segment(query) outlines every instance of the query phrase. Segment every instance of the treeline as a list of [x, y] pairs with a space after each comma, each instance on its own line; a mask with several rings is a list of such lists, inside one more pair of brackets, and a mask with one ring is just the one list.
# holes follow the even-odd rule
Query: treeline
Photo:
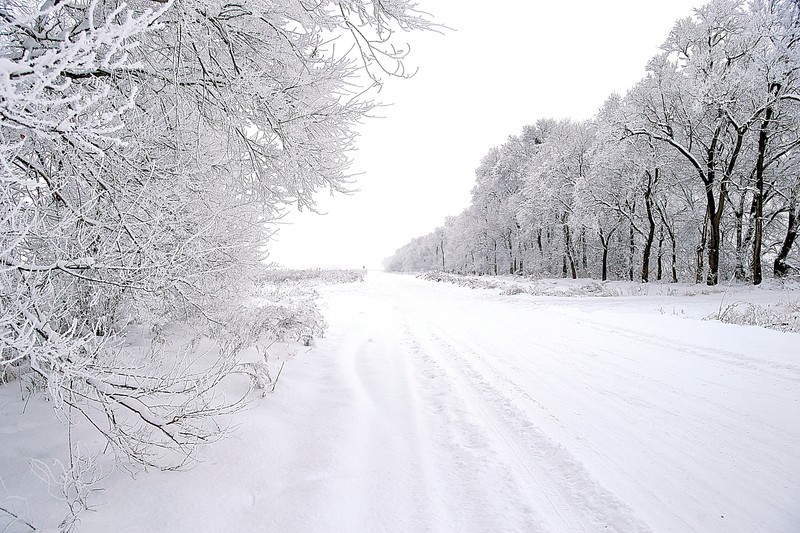
[[796, 269], [791, 262], [799, 221], [800, 164], [800, 8], [791, 0], [738, 1], [717, 0], [695, 11], [694, 16], [678, 21], [656, 57], [647, 65], [647, 75], [624, 96], [611, 95], [594, 118], [583, 122], [540, 120], [486, 154], [477, 170], [470, 207], [429, 234], [410, 241], [385, 262], [389, 271], [417, 271], [434, 269], [473, 274], [515, 274], [612, 279], [717, 282], [733, 278], [758, 284], [763, 280], [762, 265], [767, 260], [776, 276], [784, 276]]

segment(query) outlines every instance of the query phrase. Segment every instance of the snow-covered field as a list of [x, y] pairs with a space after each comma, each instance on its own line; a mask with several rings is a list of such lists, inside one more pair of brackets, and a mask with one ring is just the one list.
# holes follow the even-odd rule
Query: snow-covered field
[[[146, 472], [133, 478], [117, 470], [103, 481], [104, 492], [91, 496], [97, 511], [81, 515], [81, 532], [354, 531], [514, 531], [795, 532], [800, 530], [800, 334], [699, 319], [738, 303], [796, 303], [800, 295], [791, 290], [663, 285], [617, 285], [617, 297], [546, 296], [496, 289], [475, 289], [399, 275], [371, 273], [364, 282], [321, 288], [328, 334], [287, 362], [276, 391], [235, 416], [235, 435], [202, 450], [202, 463], [187, 472]], [[17, 482], [27, 469], [27, 457], [51, 458], [47, 435], [56, 433], [46, 404], [31, 401], [24, 417], [14, 411], [20, 393], [11, 384], [0, 391], [5, 421], [0, 419], [0, 502], [42, 522], [58, 514], [57, 502], [25, 496], [28, 487]], [[551, 283], [570, 295], [571, 282]], [[31, 531], [17, 522], [8, 531]]]

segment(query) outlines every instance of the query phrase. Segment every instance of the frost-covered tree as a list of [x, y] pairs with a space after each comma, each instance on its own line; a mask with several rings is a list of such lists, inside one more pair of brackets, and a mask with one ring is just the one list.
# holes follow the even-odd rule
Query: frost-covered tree
[[753, 231], [752, 275], [754, 283], [759, 284], [762, 278], [762, 245], [768, 225], [783, 213], [787, 214], [786, 233], [774, 264], [774, 275], [783, 276], [788, 270], [786, 258], [794, 240], [797, 178], [795, 152], [800, 144], [800, 43], [800, 7], [796, 2], [772, 0], [755, 2], [749, 7], [752, 13], [747, 30], [758, 39], [750, 67], [754, 86], [749, 122], [758, 135], [753, 143], [756, 151], [752, 174], [754, 180], [752, 208]]
[[548, 235], [549, 247], [556, 252], [554, 259], [561, 262], [561, 273], [576, 278], [585, 258], [583, 228], [575, 211], [575, 186], [589, 170], [589, 153], [594, 133], [594, 124], [590, 121], [577, 123], [563, 121], [549, 126], [546, 138], [533, 156], [522, 189], [522, 199], [516, 212], [521, 225], [532, 227], [538, 226], [537, 232], [542, 231]]
[[[664, 53], [650, 63], [650, 75], [636, 89], [641, 112], [640, 119], [630, 131], [646, 135], [671, 147], [691, 165], [703, 188], [706, 200], [706, 215], [699, 249], [708, 249], [708, 284], [718, 282], [725, 221], [728, 214], [728, 202], [733, 196], [737, 223], [737, 235], [741, 234], [745, 198], [751, 193], [753, 199], [751, 212], [753, 252], [752, 275], [755, 284], [761, 281], [761, 254], [765, 199], [768, 195], [765, 174], [768, 166], [771, 131], [781, 127], [774, 110], [796, 101], [795, 86], [796, 57], [791, 49], [795, 46], [790, 12], [796, 13], [797, 5], [791, 2], [757, 2], [747, 8], [743, 2], [734, 0], [716, 0], [696, 11], [696, 16], [678, 21], [664, 46]], [[742, 275], [742, 241], [737, 238], [738, 272]]]
[[624, 120], [622, 112], [621, 98], [615, 95], [608, 99], [598, 116], [594, 141], [589, 156], [591, 163], [575, 183], [575, 195], [574, 218], [590, 231], [595, 234], [601, 250], [600, 278], [604, 281], [608, 279], [609, 253], [615, 254], [614, 246], [616, 237], [626, 224], [632, 229], [638, 227], [635, 221], [637, 201], [634, 185], [636, 181], [629, 179], [635, 172], [635, 156], [631, 143], [623, 140], [621, 124]]
[[[271, 230], [266, 226], [288, 206], [313, 209], [315, 190], [345, 191], [349, 186], [348, 153], [354, 143], [353, 127], [372, 106], [363, 91], [389, 74], [403, 76], [404, 49], [396, 45], [393, 33], [432, 27], [408, 0], [305, 2], [301, 0], [220, 2], [201, 0], [153, 2], [148, 0], [67, 2], [24, 0], [0, 7], [0, 198], [0, 371], [6, 377], [30, 372], [47, 387], [55, 405], [85, 415], [119, 451], [136, 461], [163, 466], [177, 464], [218, 429], [209, 417], [227, 408], [213, 397], [214, 385], [236, 368], [235, 354], [270, 324], [267, 316], [245, 325], [238, 304], [257, 272]], [[176, 319], [192, 322], [220, 341], [220, 361], [209, 370], [194, 371], [191, 356], [178, 363], [151, 357], [131, 362], [123, 344], [128, 323], [161, 325]], [[179, 452], [177, 460], [158, 451], [154, 446]]]
[[[800, 147], [800, 100], [798, 51], [800, 7], [794, 0], [714, 0], [675, 24], [658, 55], [649, 62], [647, 75], [625, 95], [610, 97], [595, 119], [581, 123], [541, 121], [490, 152], [479, 167], [471, 205], [450, 227], [451, 257], [462, 257], [451, 266], [460, 272], [500, 273], [509, 266], [527, 274], [573, 276], [594, 274], [602, 278], [652, 279], [689, 280], [714, 284], [727, 277], [761, 283], [763, 257], [774, 257], [773, 272], [779, 278], [797, 269], [792, 266], [798, 228], [798, 151]], [[507, 213], [516, 213], [516, 224], [509, 224]], [[538, 143], [525, 141], [533, 131]]]

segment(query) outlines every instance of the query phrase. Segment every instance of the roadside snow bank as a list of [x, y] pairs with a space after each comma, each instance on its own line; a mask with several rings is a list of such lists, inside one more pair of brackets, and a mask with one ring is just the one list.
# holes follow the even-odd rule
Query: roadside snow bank
[[602, 282], [591, 279], [536, 279], [510, 275], [494, 276], [473, 276], [432, 271], [417, 275], [420, 279], [437, 282], [445, 282], [468, 288], [498, 291], [502, 295], [527, 295], [537, 297], [566, 298], [596, 298], [649, 297], [645, 302], [658, 302], [658, 306], [652, 308], [660, 313], [706, 320], [717, 320], [729, 324], [750, 325], [787, 332], [800, 332], [800, 283], [793, 281], [766, 280], [762, 285], [755, 287], [749, 284], [731, 283], [712, 286], [681, 283], [643, 283], [623, 281], [610, 281]]

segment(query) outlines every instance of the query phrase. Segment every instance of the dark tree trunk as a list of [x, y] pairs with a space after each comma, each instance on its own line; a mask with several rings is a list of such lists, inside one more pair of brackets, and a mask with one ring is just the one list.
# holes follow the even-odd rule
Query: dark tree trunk
[[514, 238], [509, 229], [509, 233], [506, 237], [506, 246], [508, 246], [508, 274], [515, 274], [517, 271], [517, 257], [514, 253]]
[[701, 233], [701, 240], [696, 249], [696, 261], [697, 265], [696, 278], [696, 283], [703, 283], [705, 250], [707, 237], [707, 233], [709, 215], [707, 210], [703, 223], [703, 227]]
[[[572, 252], [571, 233], [568, 224], [564, 223], [565, 253], [566, 258], [569, 262], [570, 271], [572, 279], [577, 279], [577, 274], [574, 257]], [[565, 266], [564, 271], [564, 275], [566, 278], [566, 263]]]
[[[706, 216], [704, 222], [702, 243], [701, 250], [707, 247], [708, 259], [708, 270], [706, 279], [707, 285], [716, 285], [718, 281], [718, 270], [720, 237], [719, 233], [721, 218], [717, 219], [717, 213], [721, 211], [717, 205], [714, 193], [714, 183], [716, 175], [716, 147], [720, 126], [717, 131], [707, 152], [707, 180], [705, 184], [707, 204]], [[702, 271], [702, 258], [698, 257], [698, 272]], [[699, 282], [702, 282], [702, 276], [698, 273]]]
[[599, 237], [602, 247], [602, 261], [601, 280], [606, 282], [607, 278], [607, 268], [608, 260], [609, 244], [612, 236], [614, 232], [613, 228], [608, 235], [604, 235], [602, 228], [599, 231]]
[[657, 253], [657, 281], [662, 281], [663, 269], [662, 263], [663, 259], [663, 251], [664, 233], [663, 226], [659, 226], [659, 233]]
[[777, 277], [783, 277], [790, 273], [791, 269], [790, 265], [786, 261], [796, 239], [800, 225], [800, 216], [798, 216], [797, 201], [797, 194], [793, 189], [789, 196], [788, 222], [787, 233], [785, 237], [781, 248], [774, 262], [774, 275]]
[[[755, 212], [752, 265], [753, 285], [759, 285], [762, 281], [762, 264], [761, 257], [763, 233], [763, 214], [764, 192], [764, 168], [768, 139], [768, 130], [773, 114], [773, 108], [769, 105], [765, 111], [764, 119], [761, 125], [758, 141], [758, 154], [756, 164], [756, 185], [754, 193]], [[774, 89], [770, 87], [770, 93]]]
[[647, 170], [648, 181], [645, 193], [645, 203], [648, 222], [648, 230], [643, 251], [642, 276], [642, 282], [646, 284], [649, 280], [649, 267], [650, 257], [655, 230], [655, 221], [653, 213], [652, 196], [653, 185], [659, 180], [659, 170], [657, 167], [652, 174]]
[[671, 236], [671, 249], [672, 253], [671, 260], [671, 265], [672, 283], [678, 283], [677, 268], [677, 248], [676, 241], [673, 234]]
[[728, 184], [735, 167], [742, 146], [743, 138], [747, 130], [746, 126], [736, 129], [736, 141], [731, 149], [728, 163], [720, 181], [719, 196], [718, 201], [715, 201], [713, 187], [717, 172], [717, 162], [719, 140], [724, 124], [719, 123], [707, 152], [706, 192], [707, 200], [709, 233], [708, 238], [708, 266], [707, 285], [716, 285], [719, 281], [719, 259], [722, 240], [721, 235], [721, 223], [725, 208]]
[[586, 228], [582, 226], [580, 236], [581, 244], [582, 262], [582, 266], [584, 274], [588, 271], [588, 260], [587, 256], [588, 254], [587, 250], [586, 233]]
[[719, 280], [719, 263], [721, 236], [720, 233], [721, 218], [714, 213], [712, 213], [708, 221], [708, 234], [707, 238], [708, 254], [708, 269], [706, 283], [711, 286], [716, 285]]
[[659, 205], [658, 208], [659, 215], [662, 223], [662, 231], [665, 227], [671, 243], [671, 272], [672, 276], [671, 283], [677, 283], [677, 247], [675, 235], [673, 228], [669, 223], [667, 219], [666, 208], [666, 203], [663, 207]]
[[744, 259], [745, 251], [743, 239], [744, 211], [744, 207], [746, 199], [746, 195], [743, 191], [740, 198], [739, 207], [733, 210], [735, 215], [736, 254], [735, 279], [739, 281], [745, 281], [746, 275], [744, 264]]
[[629, 225], [629, 269], [628, 276], [630, 281], [634, 281], [635, 257], [635, 238], [634, 227], [631, 222]]

